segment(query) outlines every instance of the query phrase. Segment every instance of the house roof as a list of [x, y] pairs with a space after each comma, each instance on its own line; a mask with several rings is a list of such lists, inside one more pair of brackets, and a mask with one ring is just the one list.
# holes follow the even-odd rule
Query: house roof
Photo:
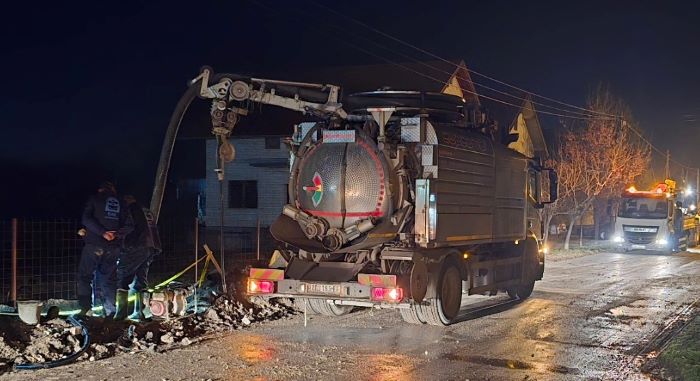
[[525, 120], [532, 143], [535, 151], [544, 157], [548, 157], [548, 151], [546, 142], [538, 116], [530, 95], [527, 94], [523, 103], [521, 111]]
[[518, 100], [511, 102], [514, 105], [509, 105], [486, 99], [482, 100], [482, 105], [486, 108], [490, 118], [498, 122], [499, 126], [505, 126], [512, 130], [516, 128], [519, 114], [522, 114], [535, 152], [542, 157], [547, 157], [548, 153], [548, 149], [540, 121], [537, 115], [537, 111], [533, 103], [530, 95], [525, 95], [519, 107], [514, 106]]

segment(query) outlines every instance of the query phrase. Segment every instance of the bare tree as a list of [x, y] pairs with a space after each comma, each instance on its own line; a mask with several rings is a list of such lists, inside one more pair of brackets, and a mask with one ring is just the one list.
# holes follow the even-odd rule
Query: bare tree
[[561, 136], [561, 140], [554, 159], [554, 167], [558, 170], [561, 198], [552, 211], [564, 211], [569, 217], [569, 224], [564, 248], [568, 251], [572, 229], [575, 221], [591, 208], [595, 200], [619, 194], [627, 184], [646, 170], [650, 159], [650, 148], [637, 134], [628, 109], [607, 91], [599, 89], [589, 102], [588, 107], [599, 115], [620, 115], [620, 118], [597, 117], [586, 120], [582, 125], [568, 127]]
[[[570, 187], [561, 186], [562, 183], [568, 183], [566, 177], [570, 173], [563, 172], [556, 157], [557, 153], [555, 153], [555, 157], [551, 158], [546, 162], [546, 166], [555, 169], [559, 175], [559, 191], [558, 198], [553, 202], [540, 210], [541, 215], [540, 216], [541, 220], [544, 221], [545, 230], [543, 238], [545, 244], [547, 244], [549, 239], [551, 221], [555, 216], [562, 215], [568, 215], [568, 212], [571, 208]], [[542, 188], [546, 191], [550, 188], [546, 186]]]

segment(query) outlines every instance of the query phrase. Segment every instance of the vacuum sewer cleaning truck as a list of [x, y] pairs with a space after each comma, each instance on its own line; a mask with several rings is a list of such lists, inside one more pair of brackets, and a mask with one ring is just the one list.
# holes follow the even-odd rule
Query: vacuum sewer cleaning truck
[[[447, 325], [457, 320], [463, 294], [496, 295], [500, 290], [515, 298], [528, 298], [536, 281], [542, 278], [546, 251], [541, 242], [543, 228], [540, 209], [557, 198], [557, 175], [537, 158], [529, 158], [507, 147], [518, 138], [492, 121], [479, 105], [469, 104], [457, 96], [419, 91], [373, 91], [348, 95], [339, 103], [339, 86], [258, 79], [232, 74], [214, 74], [206, 68], [191, 84], [190, 98], [196, 96], [211, 99], [213, 131], [220, 141], [219, 156], [225, 161], [228, 139], [236, 120], [260, 103], [300, 111], [312, 120], [295, 126], [293, 136], [287, 140], [290, 150], [289, 201], [269, 231], [284, 247], [276, 251], [268, 268], [252, 268], [246, 285], [249, 296], [293, 298], [306, 304], [309, 311], [327, 315], [344, 315], [356, 307], [397, 308], [405, 321], [418, 324]], [[179, 122], [177, 111], [172, 123]]]

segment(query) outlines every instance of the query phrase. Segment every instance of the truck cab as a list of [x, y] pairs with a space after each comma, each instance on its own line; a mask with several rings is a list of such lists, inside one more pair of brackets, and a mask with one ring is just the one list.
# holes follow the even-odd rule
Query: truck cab
[[672, 249], [672, 240], [670, 223], [673, 216], [673, 210], [672, 199], [669, 193], [660, 188], [650, 191], [637, 191], [634, 187], [630, 187], [623, 195], [620, 204], [615, 224], [615, 233], [611, 239], [626, 251], [633, 249], [668, 251]]
[[695, 213], [695, 204], [688, 201], [686, 196], [688, 189], [681, 194], [676, 194], [675, 181], [667, 180], [648, 191], [641, 191], [632, 186], [623, 193], [616, 218], [614, 235], [611, 239], [626, 251], [639, 249], [669, 252], [677, 248], [685, 248], [697, 244], [698, 228], [697, 219]]

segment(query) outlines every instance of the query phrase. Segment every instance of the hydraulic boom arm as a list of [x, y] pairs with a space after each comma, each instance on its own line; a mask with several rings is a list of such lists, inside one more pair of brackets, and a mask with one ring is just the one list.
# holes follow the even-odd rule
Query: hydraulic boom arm
[[331, 119], [335, 118], [346, 119], [347, 114], [338, 101], [340, 90], [340, 86], [252, 78], [234, 74], [215, 74], [208, 68], [204, 68], [199, 75], [189, 83], [189, 87], [178, 103], [168, 125], [162, 148], [154, 185], [150, 207], [156, 221], [158, 220], [173, 150], [180, 124], [190, 104], [195, 97], [199, 97], [212, 100], [211, 115], [213, 128], [212, 133], [219, 142], [219, 153], [220, 165], [219, 180], [223, 180], [223, 163], [233, 160], [234, 151], [228, 140], [240, 116], [246, 116], [252, 103], [271, 105]]

